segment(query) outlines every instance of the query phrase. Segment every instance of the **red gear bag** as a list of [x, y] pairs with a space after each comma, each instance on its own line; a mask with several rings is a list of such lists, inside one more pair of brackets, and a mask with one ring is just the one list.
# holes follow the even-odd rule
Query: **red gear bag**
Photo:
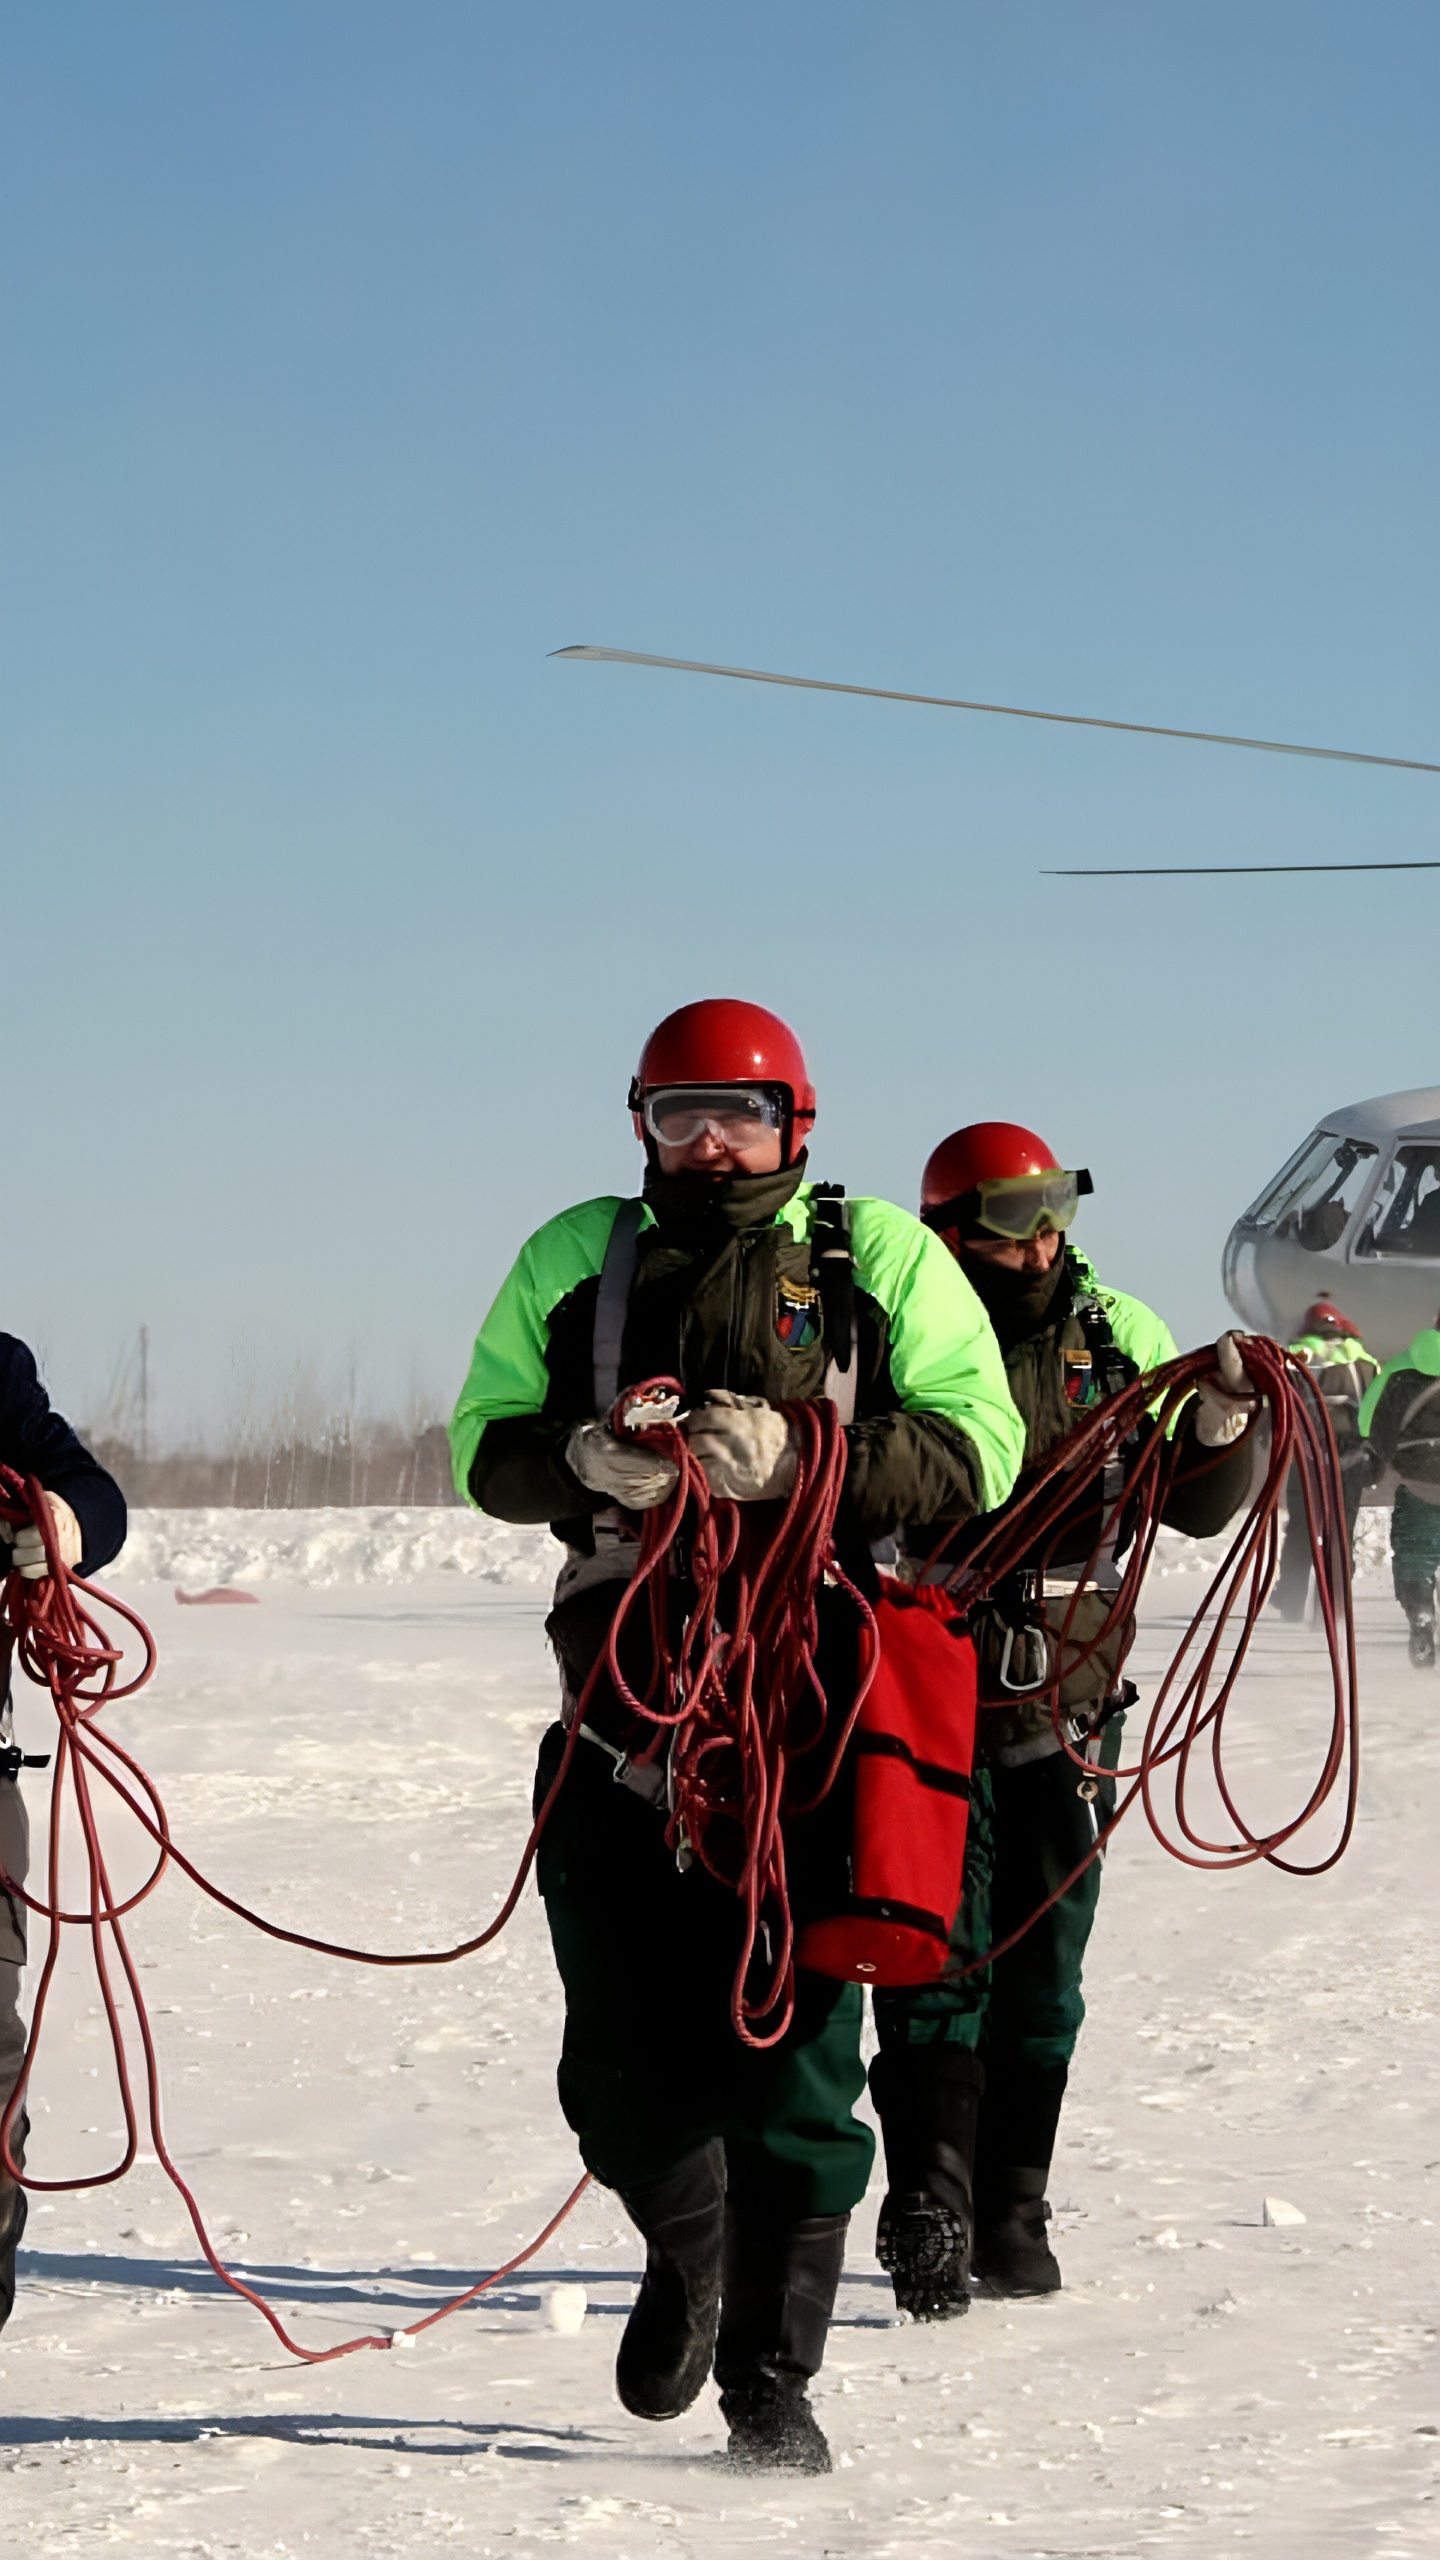
[[796, 1964], [826, 1976], [884, 1986], [916, 1985], [937, 1978], [947, 1962], [950, 1932], [960, 1905], [977, 1711], [975, 1648], [952, 1599], [938, 1587], [886, 1585], [874, 1609], [880, 1642], [879, 1663], [851, 1740], [854, 1798], [850, 1896], [844, 1910], [808, 1922], [799, 1933]]

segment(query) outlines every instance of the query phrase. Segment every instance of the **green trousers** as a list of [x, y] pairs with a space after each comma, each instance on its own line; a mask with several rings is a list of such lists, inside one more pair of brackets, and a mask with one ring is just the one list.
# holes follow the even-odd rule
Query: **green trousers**
[[[848, 2212], [865, 2193], [874, 2156], [874, 2135], [851, 2112], [865, 2079], [859, 2053], [863, 2001], [858, 1986], [801, 1974], [793, 2024], [778, 2047], [756, 2052], [737, 2039], [729, 2018], [730, 1993], [741, 1937], [740, 1902], [695, 1863], [682, 1874], [664, 1842], [664, 1814], [616, 1784], [608, 1757], [583, 1740], [542, 1839], [536, 1868], [567, 2008], [557, 2090], [587, 2166], [601, 2183], [622, 2191], [664, 2172], [717, 2135], [726, 2143], [728, 2192], [736, 2203], [782, 2222]], [[544, 1737], [537, 1774], [537, 1802], [550, 1785], [565, 1739], [558, 1724]]]
[[[997, 2082], [1007, 2070], [1052, 2073], [1069, 2064], [1085, 2012], [1081, 1988], [1083, 1958], [1099, 1898], [1101, 1863], [1096, 1858], [1057, 1903], [995, 1964], [967, 1974], [963, 1968], [1022, 1923], [1087, 1853], [1114, 1808], [1115, 1782], [1103, 1776], [1093, 1807], [1076, 1792], [1083, 1774], [1059, 1751], [1013, 1769], [994, 1764], [976, 1770], [967, 1842], [963, 1899], [951, 1937], [951, 1967], [936, 1983], [913, 1989], [875, 1991], [874, 2010], [881, 2047], [948, 2043], [980, 2053]], [[1102, 1730], [1101, 1767], [1113, 1771], [1119, 1757], [1123, 1716], [1115, 1715]]]
[[1427, 1592], [1433, 1594], [1436, 1574], [1440, 1567], [1440, 1504], [1430, 1504], [1400, 1485], [1395, 1494], [1391, 1531], [1392, 1575], [1397, 1598], [1404, 1604]]

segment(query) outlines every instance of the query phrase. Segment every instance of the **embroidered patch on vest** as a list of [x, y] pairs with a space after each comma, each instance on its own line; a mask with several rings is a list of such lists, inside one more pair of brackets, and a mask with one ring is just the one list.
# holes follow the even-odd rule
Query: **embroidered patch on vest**
[[1066, 1401], [1073, 1406], [1087, 1407], [1097, 1399], [1092, 1358], [1088, 1348], [1064, 1348], [1062, 1352]]
[[820, 1297], [816, 1288], [800, 1284], [781, 1275], [776, 1279], [775, 1329], [780, 1342], [789, 1350], [798, 1351], [809, 1347], [819, 1340], [821, 1332]]

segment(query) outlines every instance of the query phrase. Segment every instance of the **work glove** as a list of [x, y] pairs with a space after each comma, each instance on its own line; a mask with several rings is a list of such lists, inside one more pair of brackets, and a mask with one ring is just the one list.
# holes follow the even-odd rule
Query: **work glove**
[[692, 1451], [702, 1465], [713, 1497], [738, 1501], [786, 1499], [794, 1484], [797, 1459], [796, 1437], [787, 1418], [765, 1399], [715, 1389], [683, 1425]]
[[1195, 1392], [1194, 1423], [1196, 1440], [1204, 1447], [1215, 1449], [1229, 1446], [1242, 1435], [1256, 1411], [1259, 1399], [1246, 1371], [1232, 1332], [1222, 1333], [1215, 1345], [1219, 1382], [1209, 1379], [1202, 1381]]
[[[31, 1580], [45, 1578], [49, 1572], [42, 1535], [38, 1527], [31, 1523], [16, 1527], [9, 1523], [0, 1523], [0, 1535], [13, 1546], [8, 1568]], [[83, 1549], [83, 1537], [79, 1521], [69, 1504], [56, 1493], [47, 1492], [45, 1497], [51, 1512], [56, 1544], [61, 1562], [72, 1571], [79, 1567]]]
[[674, 1488], [679, 1472], [673, 1460], [636, 1441], [621, 1441], [605, 1421], [595, 1420], [576, 1424], [568, 1436], [563, 1453], [572, 1471], [587, 1488], [626, 1509], [640, 1511], [659, 1505]]

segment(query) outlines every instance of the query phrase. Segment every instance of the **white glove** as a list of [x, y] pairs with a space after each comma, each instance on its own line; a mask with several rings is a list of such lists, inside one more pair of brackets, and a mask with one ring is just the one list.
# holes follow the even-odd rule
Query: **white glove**
[[764, 1399], [715, 1389], [684, 1425], [693, 1454], [700, 1460], [713, 1497], [738, 1501], [784, 1499], [793, 1487], [797, 1461], [797, 1441], [787, 1418]]
[[1226, 1332], [1218, 1338], [1215, 1348], [1221, 1383], [1205, 1379], [1197, 1388], [1194, 1409], [1195, 1438], [1203, 1446], [1214, 1449], [1229, 1446], [1243, 1434], [1257, 1409], [1258, 1397], [1250, 1381], [1232, 1333]]
[[[47, 1577], [49, 1570], [40, 1529], [32, 1523], [16, 1528], [0, 1523], [0, 1535], [12, 1543], [13, 1550], [8, 1569], [18, 1571], [25, 1579], [36, 1580]], [[47, 1492], [46, 1499], [51, 1512], [56, 1544], [61, 1562], [71, 1570], [78, 1568], [83, 1551], [83, 1536], [78, 1519], [69, 1504], [55, 1493]]]
[[658, 1505], [676, 1485], [679, 1470], [671, 1459], [636, 1442], [622, 1442], [611, 1430], [607, 1422], [596, 1420], [576, 1424], [566, 1440], [564, 1455], [573, 1472], [586, 1487], [629, 1510], [641, 1511]]

